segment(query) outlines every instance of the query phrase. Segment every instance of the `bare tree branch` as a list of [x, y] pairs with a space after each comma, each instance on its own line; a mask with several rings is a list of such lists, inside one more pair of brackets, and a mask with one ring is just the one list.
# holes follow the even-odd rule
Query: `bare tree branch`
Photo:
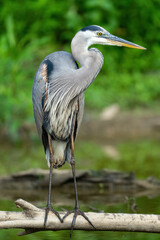
[[[24, 235], [39, 231], [50, 230], [56, 231], [59, 230], [68, 230], [70, 229], [73, 216], [72, 214], [67, 217], [64, 221], [64, 223], [60, 223], [58, 218], [54, 214], [50, 212], [48, 217], [47, 226], [48, 227], [44, 228], [44, 220], [45, 210], [40, 208], [35, 207], [34, 205], [21, 199], [15, 201], [18, 208], [22, 208], [23, 210], [22, 212], [18, 212], [0, 211], [0, 229], [4, 229], [15, 228], [25, 229], [25, 232], [20, 233], [19, 235]], [[145, 232], [160, 233], [160, 215], [146, 214], [127, 214], [117, 213], [119, 214], [111, 213], [100, 213], [88, 212], [86, 214], [95, 226], [97, 231], [122, 231], [141, 232]], [[94, 230], [90, 224], [82, 217], [78, 215], [75, 226], [74, 230], [88, 230], [90, 231]], [[61, 218], [66, 212], [61, 212]]]

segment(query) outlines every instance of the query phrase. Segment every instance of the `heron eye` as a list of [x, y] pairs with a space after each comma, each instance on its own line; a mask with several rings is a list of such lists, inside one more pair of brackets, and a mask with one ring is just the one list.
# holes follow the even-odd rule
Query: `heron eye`
[[102, 32], [98, 32], [97, 35], [100, 36], [102, 35]]

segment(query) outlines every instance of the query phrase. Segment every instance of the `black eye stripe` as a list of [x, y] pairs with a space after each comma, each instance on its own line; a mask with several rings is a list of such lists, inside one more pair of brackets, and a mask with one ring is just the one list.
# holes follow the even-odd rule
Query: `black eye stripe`
[[88, 31], [86, 30], [93, 31], [101, 31], [102, 30], [101, 27], [95, 25], [91, 25], [86, 27], [85, 27], [80, 30], [83, 31]]

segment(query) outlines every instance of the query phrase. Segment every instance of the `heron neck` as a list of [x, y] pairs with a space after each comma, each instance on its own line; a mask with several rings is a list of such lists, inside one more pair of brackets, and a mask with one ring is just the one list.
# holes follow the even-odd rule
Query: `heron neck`
[[94, 71], [91, 73], [97, 72], [98, 68], [100, 72], [100, 70], [103, 64], [103, 56], [101, 52], [97, 49], [94, 48], [88, 49], [90, 46], [91, 45], [86, 45], [88, 44], [84, 41], [80, 41], [82, 42], [77, 41], [76, 37], [72, 40], [71, 44], [71, 48], [72, 54], [74, 58], [81, 66], [81, 68], [88, 68], [92, 71]]
[[82, 42], [81, 44], [80, 44], [75, 41], [73, 41], [75, 39], [73, 39], [71, 44], [71, 46], [72, 54], [74, 58], [81, 66], [82, 68], [85, 64], [86, 59], [88, 56], [88, 46], [86, 46], [86, 44]]
[[81, 66], [76, 72], [77, 76], [77, 78], [75, 74], [75, 77], [80, 85], [81, 92], [85, 90], [94, 80], [100, 71], [103, 64], [103, 56], [99, 50], [94, 48], [88, 49], [88, 45], [87, 47], [85, 42], [85, 44], [82, 44], [74, 45], [72, 41], [71, 47], [72, 51], [72, 54], [75, 60], [78, 61]]

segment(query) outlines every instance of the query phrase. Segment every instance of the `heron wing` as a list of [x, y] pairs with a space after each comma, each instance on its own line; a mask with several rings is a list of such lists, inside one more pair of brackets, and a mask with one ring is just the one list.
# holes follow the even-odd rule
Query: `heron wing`
[[[77, 69], [77, 66], [74, 59], [72, 55], [70, 53], [70, 58], [67, 59], [71, 61], [67, 61], [64, 57], [59, 59], [58, 64], [57, 63], [57, 58], [55, 62], [57, 69], [57, 71], [53, 72], [50, 76], [50, 81], [49, 92], [52, 94], [49, 94], [46, 104], [46, 109], [50, 109], [50, 107], [54, 101], [55, 106], [54, 104], [55, 109], [58, 108], [61, 103], [63, 103], [63, 108], [66, 109], [72, 100], [78, 96], [85, 91], [94, 80], [99, 72], [102, 66], [103, 62], [103, 57], [99, 50], [93, 48], [89, 50], [89, 58], [88, 55], [86, 56], [87, 60], [86, 64], [84, 64], [81, 68]], [[72, 61], [72, 64], [69, 63]]]
[[[64, 115], [64, 119], [66, 119], [67, 124], [67, 118], [71, 118], [75, 108], [75, 103], [78, 99], [78, 98], [74, 101], [72, 97], [65, 99], [66, 93], [69, 94], [68, 86], [66, 77], [66, 73], [74, 71], [78, 67], [73, 57], [70, 53], [59, 51], [61, 52], [56, 52], [51, 54], [44, 59], [38, 69], [35, 76], [32, 92], [32, 96], [34, 113], [37, 129], [40, 137], [42, 138], [42, 133], [43, 131], [42, 126], [45, 125], [48, 127], [48, 132], [52, 132], [53, 135], [57, 135], [56, 130], [58, 129], [57, 122], [62, 120], [62, 114]], [[54, 122], [54, 131], [49, 129], [51, 127], [49, 122], [49, 118], [52, 118], [52, 122]], [[66, 105], [70, 111], [66, 112]], [[57, 114], [60, 116], [57, 120]], [[67, 99], [68, 104], [65, 103]], [[62, 124], [59, 123], [60, 127]], [[65, 125], [65, 120], [64, 123]], [[63, 127], [62, 130], [63, 132]]]
[[32, 90], [32, 100], [33, 104], [34, 116], [38, 133], [41, 139], [42, 137], [42, 127], [44, 112], [42, 108], [42, 99], [45, 88], [45, 82], [43, 80], [43, 75], [42, 77], [41, 72], [39, 68], [36, 73]]

